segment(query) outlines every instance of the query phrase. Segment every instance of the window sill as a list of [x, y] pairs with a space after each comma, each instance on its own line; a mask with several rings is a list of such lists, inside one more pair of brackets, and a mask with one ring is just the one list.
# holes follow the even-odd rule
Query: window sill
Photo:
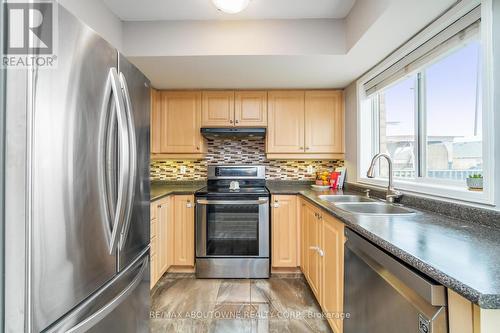
[[[464, 188], [461, 188], [448, 185], [423, 183], [403, 181], [399, 180], [394, 180], [394, 187], [397, 189], [410, 194], [427, 198], [461, 204], [466, 204], [482, 208], [491, 209], [497, 209], [491, 196], [486, 189], [480, 192], [470, 191]], [[376, 178], [372, 179], [368, 178], [358, 178], [358, 184], [373, 186], [382, 190], [387, 188], [387, 179]]]

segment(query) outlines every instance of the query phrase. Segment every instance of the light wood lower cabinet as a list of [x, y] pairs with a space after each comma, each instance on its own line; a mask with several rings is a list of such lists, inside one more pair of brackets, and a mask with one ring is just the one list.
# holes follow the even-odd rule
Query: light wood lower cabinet
[[271, 225], [272, 225], [271, 232], [272, 237], [271, 258], [272, 267], [283, 268], [297, 268], [297, 247], [298, 243], [297, 238], [297, 197], [294, 195], [279, 195], [272, 197], [271, 210], [272, 208]]
[[194, 195], [176, 195], [174, 198], [174, 242], [173, 240], [174, 248], [174, 258], [173, 263], [177, 266], [194, 266], [194, 237], [195, 239], [194, 230]]
[[173, 221], [172, 215], [173, 209], [170, 196], [156, 201], [151, 204], [151, 246], [150, 250], [151, 272], [151, 289], [161, 277], [168, 269], [172, 262], [172, 257]]
[[151, 248], [150, 252], [151, 272], [151, 288], [155, 285], [160, 278], [173, 266], [194, 266], [194, 196], [190, 195], [175, 195], [158, 200], [151, 203]]
[[298, 199], [299, 210], [298, 215], [299, 219], [298, 219], [300, 234], [300, 251], [299, 249], [300, 257], [300, 268], [304, 275], [304, 276], [308, 276], [308, 251], [309, 253], [308, 244], [309, 242], [308, 235], [307, 214], [311, 212], [311, 209], [309, 209], [305, 201], [301, 199]]
[[332, 329], [336, 333], [342, 333], [343, 327], [341, 317], [343, 310], [343, 275], [344, 253], [343, 249], [344, 245], [344, 226], [342, 222], [334, 218], [327, 213], [309, 203], [303, 199], [299, 199], [300, 211], [300, 227], [302, 240], [300, 252], [301, 254], [301, 269], [313, 292], [327, 317], [329, 323]]
[[306, 245], [308, 265], [306, 278], [308, 281], [310, 286], [318, 301], [321, 299], [320, 289], [321, 285], [321, 259], [320, 255], [321, 247], [321, 223], [317, 211], [309, 205], [306, 205], [306, 221], [308, 236], [308, 241]]
[[343, 328], [343, 323], [339, 316], [343, 313], [344, 268], [344, 224], [338, 220], [326, 214], [321, 214], [322, 226], [322, 233], [321, 248], [324, 254], [321, 259], [321, 304], [324, 312], [331, 314], [327, 318], [333, 330], [337, 333], [342, 332]]

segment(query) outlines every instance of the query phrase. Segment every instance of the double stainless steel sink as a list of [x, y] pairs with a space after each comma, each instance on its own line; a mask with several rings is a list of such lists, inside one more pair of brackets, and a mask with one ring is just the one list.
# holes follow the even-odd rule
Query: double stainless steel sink
[[403, 216], [415, 214], [415, 211], [409, 209], [398, 205], [374, 200], [374, 199], [362, 196], [354, 195], [320, 195], [318, 199], [332, 204], [337, 208], [350, 213], [360, 215], [392, 216]]

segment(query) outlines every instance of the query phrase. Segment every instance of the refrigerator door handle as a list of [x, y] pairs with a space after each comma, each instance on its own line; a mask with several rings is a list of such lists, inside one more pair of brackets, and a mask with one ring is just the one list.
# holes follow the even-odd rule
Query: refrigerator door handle
[[146, 272], [146, 267], [148, 266], [149, 256], [146, 256], [143, 260], [141, 269], [129, 284], [116, 296], [108, 303], [97, 311], [71, 328], [65, 331], [68, 333], [82, 333], [87, 331], [98, 323], [110, 313], [124, 301], [136, 288], [141, 282]]
[[120, 74], [120, 82], [123, 93], [124, 103], [128, 121], [129, 135], [130, 159], [130, 166], [128, 190], [128, 194], [126, 204], [126, 211], [120, 239], [119, 248], [121, 250], [126, 242], [128, 235], [135, 193], [136, 178], [137, 172], [137, 143], [136, 139], [133, 109], [128, 87], [126, 79], [122, 72]]
[[[127, 117], [123, 100], [121, 87], [116, 68], [111, 68], [109, 72], [104, 99], [99, 142], [99, 161], [98, 165], [99, 183], [101, 195], [101, 202], [103, 214], [103, 221], [108, 242], [108, 250], [110, 255], [113, 255], [118, 244], [127, 205], [125, 201], [128, 194], [128, 189], [130, 170], [130, 147], [128, 143], [129, 137], [129, 129]], [[108, 172], [107, 157], [110, 149], [109, 138], [109, 131], [115, 119], [117, 124], [118, 145], [119, 149], [118, 158], [118, 180], [116, 204], [113, 209], [109, 196], [110, 189]], [[111, 96], [113, 98], [114, 108], [110, 108], [109, 101]], [[114, 110], [116, 107], [116, 117], [110, 115]]]

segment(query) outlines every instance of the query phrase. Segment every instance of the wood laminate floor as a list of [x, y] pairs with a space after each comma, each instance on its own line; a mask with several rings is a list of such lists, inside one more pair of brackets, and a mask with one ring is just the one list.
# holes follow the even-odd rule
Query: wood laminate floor
[[299, 275], [286, 275], [259, 280], [247, 279], [238, 280], [214, 279], [197, 279], [191, 274], [166, 274], [152, 291], [152, 305], [150, 325], [152, 333], [166, 332], [201, 333], [205, 332], [232, 333], [303, 332], [331, 332], [327, 322], [322, 316], [320, 308], [304, 278]]

